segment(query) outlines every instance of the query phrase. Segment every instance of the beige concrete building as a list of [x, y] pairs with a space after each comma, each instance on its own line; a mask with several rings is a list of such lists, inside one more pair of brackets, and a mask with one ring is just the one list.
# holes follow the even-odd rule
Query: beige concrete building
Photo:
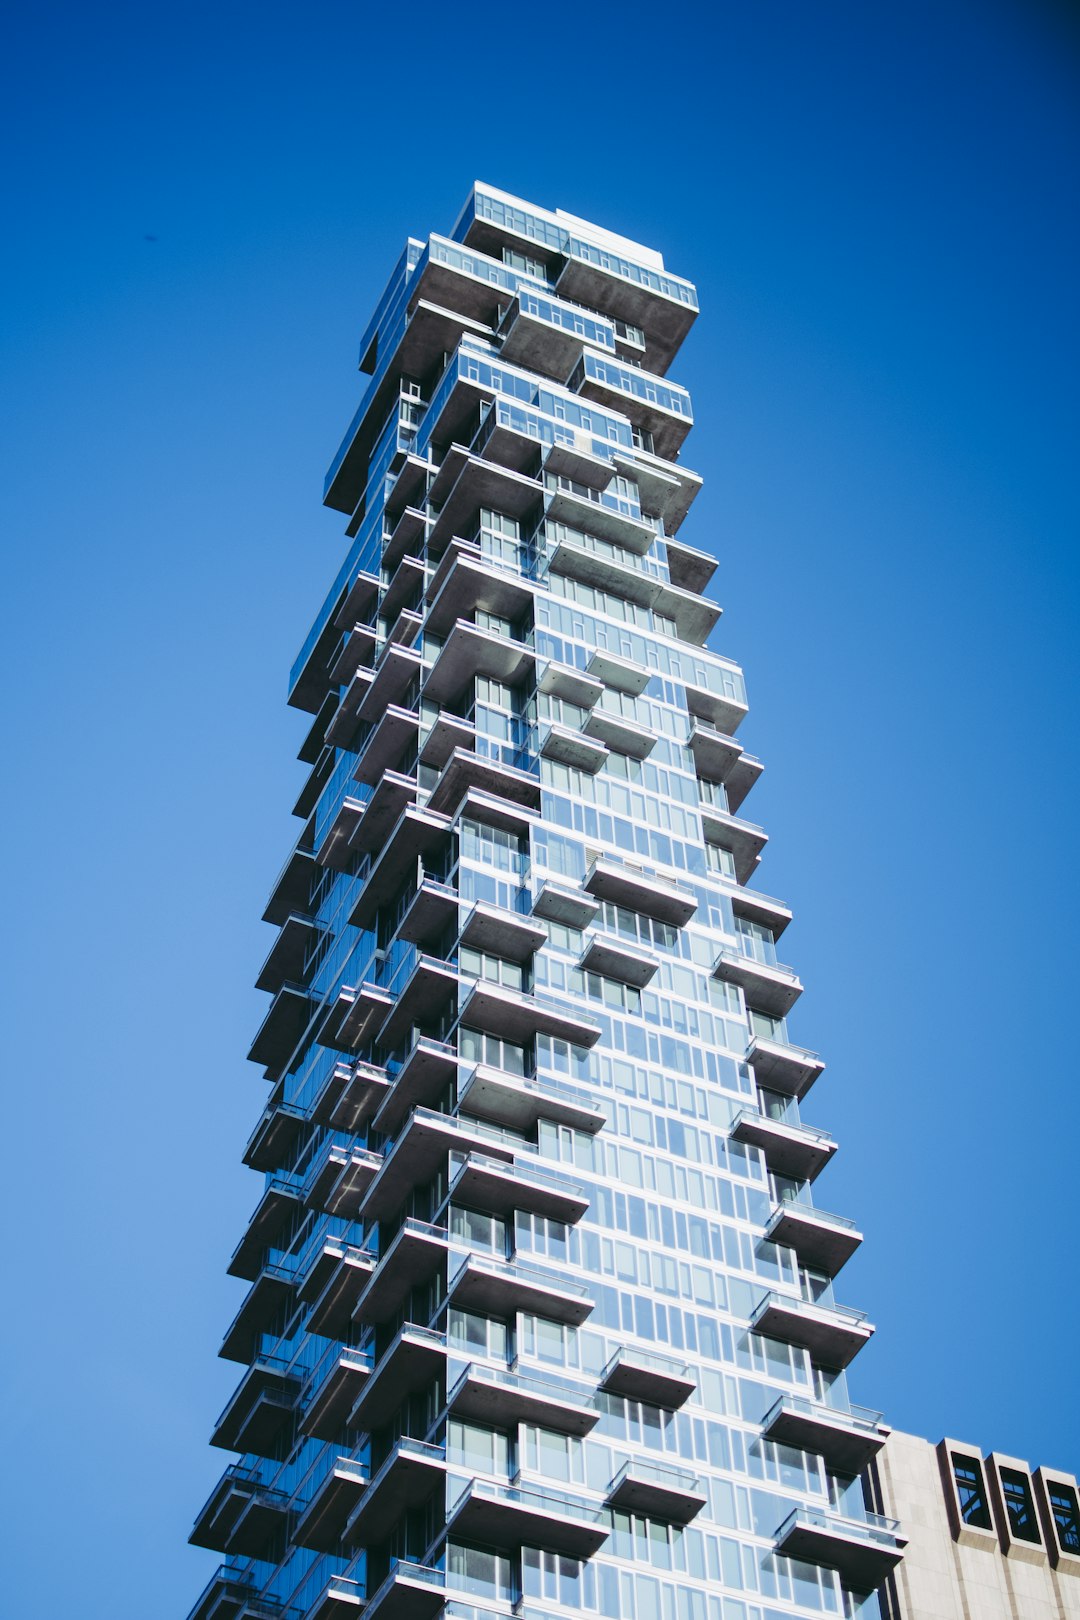
[[1080, 1620], [1080, 1513], [1076, 1477], [1043, 1467], [1032, 1472], [1026, 1462], [996, 1453], [984, 1458], [977, 1447], [945, 1439], [936, 1444], [903, 1432], [894, 1432], [866, 1473], [872, 1508], [901, 1522], [909, 1540], [904, 1559], [879, 1594], [883, 1620]]

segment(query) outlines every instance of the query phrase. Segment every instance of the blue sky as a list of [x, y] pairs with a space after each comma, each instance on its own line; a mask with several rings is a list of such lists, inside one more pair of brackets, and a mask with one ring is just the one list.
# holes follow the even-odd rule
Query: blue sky
[[748, 809], [773, 835], [759, 885], [795, 905], [783, 951], [809, 987], [792, 1029], [830, 1063], [805, 1112], [842, 1140], [818, 1201], [858, 1219], [868, 1240], [837, 1288], [880, 1328], [853, 1374], [854, 1395], [901, 1425], [1077, 1470], [1075, 1193], [1079, 1103], [1069, 1055], [1076, 958], [1077, 38], [1065, 7], [957, 0], [544, 8], [364, 9], [328, 2], [297, 6], [36, 7], [11, 20], [1, 115], [9, 125], [0, 310], [7, 389], [0, 504], [8, 545], [5, 575], [8, 1098], [7, 1599], [20, 1620], [51, 1618], [74, 1591], [88, 1620], [185, 1613], [215, 1560], [184, 1545], [190, 1521], [225, 1462], [205, 1441], [237, 1373], [213, 1354], [242, 1290], [223, 1270], [258, 1190], [238, 1159], [264, 1090], [244, 1056], [262, 1001], [250, 986], [270, 940], [258, 913], [292, 838], [303, 720], [283, 707], [285, 673], [342, 553], [340, 518], [320, 509], [321, 476], [359, 397], [355, 343], [406, 234], [449, 227], [474, 176], [643, 239], [699, 285], [703, 312], [675, 372], [693, 391], [698, 423], [685, 455], [708, 481], [685, 535], [719, 555], [720, 648], [746, 662], [753, 708], [744, 736], [768, 767]]

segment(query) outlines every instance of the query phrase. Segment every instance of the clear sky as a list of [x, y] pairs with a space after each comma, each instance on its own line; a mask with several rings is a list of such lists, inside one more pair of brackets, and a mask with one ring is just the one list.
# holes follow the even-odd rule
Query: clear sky
[[1076, 1383], [1078, 1090], [1070, 1031], [1076, 997], [1077, 260], [1078, 42], [1067, 11], [1029, 0], [715, 0], [715, 4], [590, 6], [54, 5], [9, 11], [0, 115], [7, 122], [0, 302], [7, 395], [0, 499], [5, 535], [6, 764], [7, 1226], [5, 1613], [47, 1620], [76, 1604], [84, 1620], [184, 1616], [216, 1560], [184, 1545], [189, 1524], [227, 1459], [205, 1440], [239, 1373], [214, 1353], [243, 1289], [223, 1271], [258, 1189], [238, 1159], [266, 1088], [244, 1056], [264, 999], [250, 988], [271, 936], [258, 914], [293, 837], [303, 719], [283, 706], [286, 672], [342, 554], [341, 518], [320, 508], [322, 473], [359, 398], [356, 341], [406, 234], [449, 228], [474, 177], [641, 238], [699, 286], [703, 313], [674, 372], [692, 388], [698, 423], [685, 455], [707, 480], [684, 535], [719, 555], [720, 648], [746, 663], [753, 709], [744, 736], [768, 768], [747, 809], [773, 834], [759, 884], [796, 908], [782, 951], [808, 985], [792, 1031], [830, 1064], [804, 1112], [842, 1140], [818, 1201], [858, 1219], [868, 1240], [837, 1286], [880, 1330], [853, 1372], [853, 1394], [901, 1426], [1080, 1470]]

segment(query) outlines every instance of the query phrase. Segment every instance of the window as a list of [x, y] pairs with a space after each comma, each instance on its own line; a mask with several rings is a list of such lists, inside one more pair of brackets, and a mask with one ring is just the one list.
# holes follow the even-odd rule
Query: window
[[470, 1312], [452, 1308], [448, 1314], [448, 1341], [451, 1347], [468, 1355], [507, 1362], [509, 1357], [510, 1332], [504, 1322]]
[[1046, 1486], [1048, 1500], [1055, 1522], [1060, 1547], [1063, 1552], [1080, 1556], [1080, 1512], [1075, 1491], [1063, 1482], [1047, 1481]]
[[452, 1589], [507, 1603], [513, 1602], [516, 1597], [513, 1563], [509, 1557], [490, 1551], [469, 1547], [450, 1541], [447, 1545], [447, 1583]]
[[1015, 1539], [1039, 1545], [1041, 1539], [1037, 1524], [1029, 1481], [1025, 1475], [1016, 1470], [1001, 1467], [999, 1474], [1006, 1511], [1008, 1517], [1010, 1533]]
[[449, 1213], [449, 1234], [452, 1239], [471, 1248], [506, 1256], [507, 1223], [496, 1216], [451, 1206]]
[[471, 1473], [506, 1479], [510, 1473], [510, 1443], [507, 1434], [454, 1420], [447, 1423], [446, 1455], [448, 1464], [462, 1468]]
[[980, 1461], [974, 1458], [952, 1453], [953, 1473], [961, 1517], [965, 1525], [987, 1530], [991, 1529], [991, 1521]]

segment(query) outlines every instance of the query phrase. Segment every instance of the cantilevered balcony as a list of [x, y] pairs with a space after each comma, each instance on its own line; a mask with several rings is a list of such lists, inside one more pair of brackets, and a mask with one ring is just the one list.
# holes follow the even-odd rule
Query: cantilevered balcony
[[[241, 1553], [251, 1556], [259, 1555], [276, 1529], [284, 1523], [288, 1507], [288, 1496], [264, 1487], [259, 1470], [247, 1466], [233, 1465], [226, 1469], [198, 1515], [188, 1539], [190, 1543], [224, 1553]], [[248, 1514], [254, 1503], [256, 1512]]]
[[447, 549], [428, 589], [427, 598], [431, 605], [427, 613], [426, 628], [433, 635], [446, 635], [458, 619], [468, 619], [479, 610], [513, 621], [517, 621], [532, 604], [533, 590], [521, 576], [509, 570], [495, 566], [491, 560], [483, 557], [478, 549], [454, 540]]
[[394, 1213], [411, 1190], [432, 1179], [450, 1152], [483, 1151], [508, 1161], [513, 1158], [513, 1148], [499, 1143], [495, 1133], [471, 1122], [453, 1118], [428, 1108], [418, 1107], [413, 1109], [398, 1135], [386, 1152], [380, 1171], [371, 1184], [363, 1201], [362, 1212], [365, 1221], [380, 1220]]
[[474, 1116], [517, 1131], [532, 1132], [542, 1118], [594, 1135], [603, 1127], [606, 1117], [603, 1105], [587, 1091], [546, 1078], [531, 1079], [479, 1063], [463, 1075], [458, 1082], [458, 1108], [462, 1114]]
[[335, 1063], [329, 1071], [311, 1107], [311, 1118], [315, 1123], [355, 1135], [375, 1113], [390, 1084], [386, 1071], [381, 1067], [364, 1061]]
[[791, 1558], [836, 1569], [845, 1585], [863, 1593], [874, 1591], [902, 1559], [907, 1540], [896, 1521], [868, 1513], [864, 1521], [801, 1507], [792, 1512], [778, 1529], [776, 1539], [777, 1551]]
[[332, 690], [347, 685], [361, 668], [367, 668], [374, 658], [378, 640], [378, 631], [374, 623], [359, 621], [350, 626], [330, 667], [329, 682]]
[[[481, 509], [490, 509], [521, 521], [540, 506], [543, 491], [536, 480], [493, 462], [469, 454], [464, 457], [456, 481], [444, 498], [428, 537], [429, 554], [436, 556], [455, 535], [469, 533]], [[435, 498], [437, 491], [434, 485], [430, 495]]]
[[645, 362], [656, 375], [663, 375], [685, 338], [697, 314], [697, 298], [691, 284], [662, 271], [643, 268], [600, 247], [571, 237], [567, 243], [567, 257], [555, 286], [560, 296], [574, 303], [603, 310], [606, 316], [641, 329], [645, 335]]
[[344, 1529], [343, 1538], [347, 1545], [370, 1545], [387, 1537], [406, 1514], [421, 1506], [444, 1481], [446, 1464], [443, 1447], [405, 1437], [397, 1442], [383, 1462], [372, 1471], [370, 1479]]
[[365, 813], [365, 798], [357, 794], [347, 794], [342, 797], [324, 828], [316, 853], [318, 865], [338, 871], [345, 870], [352, 858], [350, 842]]
[[656, 732], [638, 722], [635, 718], [615, 711], [609, 706], [601, 702], [591, 713], [585, 723], [584, 729], [587, 735], [605, 744], [609, 749], [638, 760], [643, 760], [649, 756], [657, 744], [658, 736]]
[[587, 342], [614, 356], [615, 344], [612, 323], [601, 316], [527, 288], [518, 292], [510, 303], [500, 325], [503, 358], [535, 373], [564, 382], [580, 358]]
[[335, 1574], [323, 1587], [303, 1615], [303, 1620], [357, 1620], [366, 1603], [363, 1586], [353, 1578]]
[[423, 947], [437, 941], [453, 927], [455, 933], [460, 904], [458, 889], [425, 877], [419, 884], [414, 895], [408, 900], [395, 933], [397, 939]]
[[426, 575], [424, 561], [411, 555], [403, 555], [391, 572], [384, 558], [384, 566], [390, 576], [379, 605], [379, 615], [389, 625], [404, 608], [416, 603], [424, 586]]
[[862, 1235], [850, 1219], [821, 1210], [799, 1201], [786, 1200], [777, 1207], [766, 1227], [765, 1236], [772, 1241], [794, 1249], [801, 1265], [834, 1277], [861, 1244]]
[[395, 525], [407, 507], [418, 509], [422, 507], [431, 467], [426, 457], [407, 452], [400, 460], [400, 466], [386, 497], [385, 514], [388, 521]]
[[441, 705], [450, 705], [459, 698], [468, 683], [478, 676], [486, 676], [511, 686], [519, 685], [534, 670], [535, 654], [531, 646], [491, 630], [483, 629], [460, 617], [451, 626], [427, 676], [424, 687], [424, 696]]
[[494, 756], [455, 748], [443, 767], [438, 780], [429, 797], [428, 806], [432, 812], [453, 813], [468, 790], [473, 789], [538, 810], [541, 802], [541, 786], [539, 776], [513, 766]]
[[606, 1499], [610, 1506], [672, 1523], [687, 1524], [702, 1510], [707, 1500], [697, 1474], [690, 1470], [633, 1457], [624, 1463], [610, 1483]]
[[710, 553], [691, 546], [680, 540], [676, 540], [669, 535], [666, 544], [671, 582], [681, 588], [699, 593], [704, 592], [708, 587], [718, 566], [718, 559]]
[[565, 700], [580, 708], [592, 708], [600, 699], [604, 690], [603, 682], [573, 666], [555, 661], [548, 661], [540, 670], [537, 685], [540, 692]]
[[837, 1143], [831, 1135], [823, 1130], [747, 1108], [740, 1111], [732, 1121], [731, 1134], [734, 1140], [760, 1148], [771, 1172], [802, 1181], [813, 1181], [829, 1162], [837, 1150]]
[[671, 1410], [679, 1409], [694, 1392], [697, 1386], [688, 1364], [671, 1357], [644, 1351], [634, 1346], [621, 1346], [606, 1365], [600, 1379], [600, 1387], [603, 1391]]
[[249, 1574], [240, 1565], [229, 1563], [220, 1565], [188, 1614], [187, 1620], [237, 1620], [246, 1603], [253, 1595], [255, 1589]]
[[674, 461], [694, 423], [689, 394], [681, 386], [666, 381], [639, 367], [624, 364], [613, 357], [587, 348], [567, 385], [581, 396], [624, 415], [639, 432], [650, 435], [657, 455], [666, 461]]
[[546, 1429], [579, 1436], [588, 1433], [598, 1422], [600, 1414], [593, 1402], [591, 1389], [554, 1375], [506, 1369], [473, 1362], [462, 1371], [447, 1396], [447, 1409], [456, 1416], [469, 1418], [495, 1428], [508, 1429], [522, 1422], [538, 1424]]
[[552, 722], [542, 727], [539, 751], [542, 757], [555, 760], [572, 768], [594, 774], [601, 769], [608, 757], [609, 750], [603, 741], [586, 735], [578, 730], [558, 722]]
[[730, 851], [735, 867], [735, 877], [739, 883], [748, 883], [761, 862], [761, 853], [769, 840], [769, 834], [753, 821], [743, 821], [742, 816], [732, 815], [720, 806], [702, 803], [701, 808], [701, 825], [708, 841]]
[[282, 924], [281, 929], [263, 964], [255, 985], [257, 989], [275, 993], [288, 981], [295, 983], [301, 981], [308, 954], [319, 931], [317, 926], [309, 916], [290, 913]]
[[859, 1407], [843, 1410], [794, 1395], [783, 1395], [775, 1402], [763, 1418], [762, 1429], [764, 1437], [775, 1442], [820, 1454], [831, 1472], [850, 1477], [860, 1474], [885, 1443], [891, 1431], [883, 1422], [881, 1414]]
[[582, 969], [640, 988], [648, 984], [659, 968], [659, 959], [651, 952], [634, 941], [602, 932], [593, 932], [588, 937], [579, 964]]
[[[545, 515], [547, 521], [560, 523], [584, 535], [590, 535], [635, 557], [645, 556], [657, 538], [654, 526], [640, 517], [631, 515], [603, 502], [598, 491], [569, 478], [559, 478], [553, 487], [547, 488]], [[631, 600], [642, 600], [640, 592], [645, 591], [651, 600], [660, 582], [656, 576], [647, 575], [608, 555], [605, 548], [593, 549], [566, 539], [559, 542], [550, 562], [556, 572], [570, 574], [588, 583], [627, 594]]]
[[405, 705], [406, 697], [413, 682], [421, 676], [423, 663], [422, 654], [415, 648], [388, 640], [372, 672], [372, 677], [358, 705], [358, 718], [368, 723], [376, 722], [390, 705]]
[[327, 622], [302, 650], [291, 671], [288, 699], [289, 706], [301, 709], [313, 714], [319, 710], [329, 687], [329, 666], [340, 643], [341, 631], [332, 620]]
[[824, 1069], [824, 1061], [813, 1051], [781, 1041], [755, 1035], [750, 1044], [746, 1056], [759, 1086], [799, 1099], [805, 1096]]
[[577, 1224], [589, 1207], [589, 1198], [582, 1186], [561, 1172], [535, 1162], [529, 1156], [520, 1156], [511, 1162], [471, 1151], [454, 1172], [449, 1183], [448, 1195], [454, 1203], [507, 1216], [517, 1211], [540, 1215], [563, 1224]]
[[418, 1027], [429, 1028], [436, 1024], [456, 997], [459, 981], [457, 969], [442, 959], [420, 954], [379, 1030], [377, 1038], [381, 1046], [390, 1052], [400, 1046], [411, 1030]]
[[310, 991], [303, 985], [286, 982], [278, 990], [249, 1050], [248, 1058], [266, 1069], [269, 1076], [275, 1080], [280, 1078], [309, 1022], [314, 1006]]
[[447, 1234], [445, 1229], [407, 1217], [382, 1256], [354, 1307], [353, 1318], [357, 1323], [368, 1324], [385, 1321], [404, 1305], [413, 1289], [426, 1284], [447, 1261]]
[[590, 657], [587, 668], [589, 674], [614, 690], [633, 696], [640, 696], [654, 674], [651, 669], [603, 649], [597, 649]]
[[580, 1559], [589, 1558], [609, 1536], [606, 1512], [594, 1506], [547, 1488], [500, 1484], [476, 1477], [466, 1486], [448, 1512], [448, 1531], [453, 1535], [499, 1547], [519, 1548], [523, 1543], [540, 1546], [549, 1551]]
[[313, 1301], [306, 1325], [309, 1332], [326, 1337], [342, 1338], [348, 1330], [354, 1309], [374, 1273], [376, 1258], [371, 1252], [339, 1239], [327, 1239], [321, 1247], [309, 1274], [310, 1289], [305, 1292]]
[[224, 1337], [218, 1353], [222, 1358], [243, 1363], [249, 1362], [254, 1354], [259, 1335], [268, 1327], [284, 1303], [292, 1296], [296, 1283], [296, 1276], [293, 1268], [272, 1261], [260, 1269]]
[[426, 520], [424, 512], [417, 506], [404, 505], [395, 515], [389, 512], [389, 501], [385, 509], [388, 520], [392, 525], [390, 535], [384, 542], [382, 560], [384, 568], [391, 569], [397, 566], [406, 555], [414, 555], [420, 551], [426, 533]]
[[772, 1291], [762, 1299], [750, 1318], [751, 1329], [765, 1335], [806, 1349], [815, 1362], [833, 1368], [844, 1369], [873, 1334], [874, 1329], [861, 1312], [833, 1305], [813, 1304]]
[[364, 1613], [364, 1620], [434, 1620], [442, 1609], [446, 1595], [445, 1575], [443, 1571], [403, 1560], [392, 1559], [388, 1575], [371, 1595]]
[[376, 599], [380, 583], [377, 575], [367, 571], [358, 570], [353, 576], [347, 592], [334, 616], [334, 623], [339, 630], [349, 631], [355, 623], [365, 620], [370, 616], [369, 611]]
[[733, 911], [736, 919], [740, 918], [763, 925], [769, 929], [774, 939], [779, 939], [792, 919], [792, 911], [784, 902], [755, 890], [741, 888], [731, 895]]
[[359, 1392], [349, 1416], [350, 1427], [367, 1432], [387, 1420], [411, 1395], [426, 1388], [444, 1375], [447, 1355], [446, 1337], [444, 1333], [411, 1323], [405, 1323], [380, 1357], [368, 1382]]
[[360, 928], [371, 928], [380, 907], [395, 897], [418, 859], [445, 839], [451, 828], [450, 818], [415, 806], [407, 806], [378, 854], [372, 857], [362, 889], [349, 918], [350, 923]]
[[316, 1026], [315, 1043], [336, 1051], [352, 1052], [371, 1039], [392, 1005], [393, 998], [383, 987], [369, 981], [355, 987], [343, 986], [331, 1002], [327, 1004]]
[[308, 1125], [308, 1116], [302, 1108], [277, 1101], [267, 1108], [249, 1139], [243, 1158], [244, 1165], [259, 1171], [269, 1172], [279, 1167], [288, 1152]]
[[383, 1101], [375, 1120], [376, 1129], [389, 1135], [395, 1135], [406, 1118], [416, 1106], [433, 1107], [453, 1083], [457, 1075], [458, 1059], [456, 1050], [442, 1042], [422, 1037], [414, 1043], [393, 1078], [392, 1086]]
[[525, 962], [548, 941], [547, 930], [527, 915], [483, 901], [474, 903], [466, 915], [460, 934], [461, 943], [509, 960]]
[[687, 705], [691, 715], [714, 725], [721, 731], [733, 736], [749, 711], [745, 700], [731, 692], [718, 692], [708, 688], [687, 683], [685, 690]]
[[476, 741], [476, 730], [472, 720], [458, 716], [447, 710], [441, 710], [430, 723], [430, 729], [425, 730], [426, 722], [422, 717], [419, 759], [422, 764], [440, 771], [456, 748], [475, 751]]
[[354, 773], [356, 779], [373, 788], [385, 772], [396, 766], [408, 749], [415, 747], [419, 732], [419, 716], [416, 711], [392, 704], [386, 708], [361, 747]]
[[267, 1185], [249, 1221], [247, 1230], [234, 1251], [228, 1269], [229, 1274], [252, 1282], [260, 1271], [263, 1252], [302, 1206], [303, 1190], [301, 1184], [291, 1178], [274, 1177]]
[[416, 777], [388, 769], [381, 775], [349, 836], [349, 853], [359, 850], [369, 854], [380, 850], [406, 807], [415, 803], [417, 792]]
[[354, 1348], [331, 1345], [313, 1371], [304, 1387], [301, 1398], [302, 1410], [298, 1426], [302, 1434], [329, 1441], [336, 1440], [349, 1421], [350, 1413], [372, 1374], [372, 1360], [368, 1353]]
[[312, 885], [317, 875], [317, 868], [312, 849], [297, 846], [289, 856], [276, 881], [263, 914], [263, 920], [275, 926], [281, 927], [291, 914], [307, 915], [309, 906]]
[[308, 1207], [332, 1216], [351, 1220], [355, 1218], [364, 1194], [382, 1165], [382, 1154], [358, 1147], [342, 1144], [329, 1140], [319, 1153], [305, 1179], [305, 1201]]
[[337, 702], [325, 729], [325, 743], [332, 747], [350, 747], [360, 724], [359, 710], [373, 682], [374, 674], [370, 667], [361, 666], [353, 674]]
[[584, 887], [598, 898], [678, 926], [684, 925], [697, 909], [697, 897], [693, 892], [674, 881], [624, 861], [602, 855], [594, 861], [587, 872]]
[[[677, 532], [702, 486], [701, 476], [680, 462], [674, 464], [636, 447], [632, 453], [619, 451], [613, 457], [616, 471], [637, 481], [642, 509], [662, 520], [666, 534], [670, 537]], [[688, 585], [688, 581], [676, 579], [674, 583]]]
[[291, 1370], [286, 1362], [276, 1357], [259, 1357], [251, 1364], [230, 1400], [218, 1418], [211, 1435], [211, 1444], [227, 1450], [244, 1452], [259, 1456], [271, 1456], [271, 1449], [291, 1421], [300, 1385], [300, 1375]]
[[727, 783], [735, 771], [744, 752], [742, 743], [710, 722], [691, 718], [687, 741], [693, 755], [698, 775], [705, 781]]
[[594, 1307], [586, 1286], [548, 1269], [518, 1261], [506, 1261], [473, 1251], [461, 1260], [448, 1282], [448, 1297], [451, 1303], [506, 1317], [518, 1311], [528, 1311], [555, 1321], [578, 1325], [586, 1319]]
[[486, 980], [478, 980], [466, 994], [459, 1008], [459, 1022], [523, 1046], [541, 1033], [580, 1047], [592, 1047], [600, 1037], [600, 1027], [588, 1015], [578, 1012], [569, 1001], [516, 992]]
[[721, 948], [713, 970], [714, 977], [741, 988], [748, 1005], [773, 1017], [785, 1017], [803, 991], [803, 987], [794, 970], [782, 964], [763, 962], [734, 947]]
[[532, 909], [534, 915], [577, 929], [585, 927], [596, 915], [599, 909], [599, 902], [581, 889], [573, 889], [545, 878], [534, 896]]
[[296, 1546], [327, 1553], [339, 1553], [341, 1540], [347, 1521], [366, 1488], [368, 1480], [368, 1466], [352, 1455], [340, 1454], [333, 1457], [331, 1465], [318, 1481], [306, 1505], [300, 1513], [292, 1531], [292, 1539]]

